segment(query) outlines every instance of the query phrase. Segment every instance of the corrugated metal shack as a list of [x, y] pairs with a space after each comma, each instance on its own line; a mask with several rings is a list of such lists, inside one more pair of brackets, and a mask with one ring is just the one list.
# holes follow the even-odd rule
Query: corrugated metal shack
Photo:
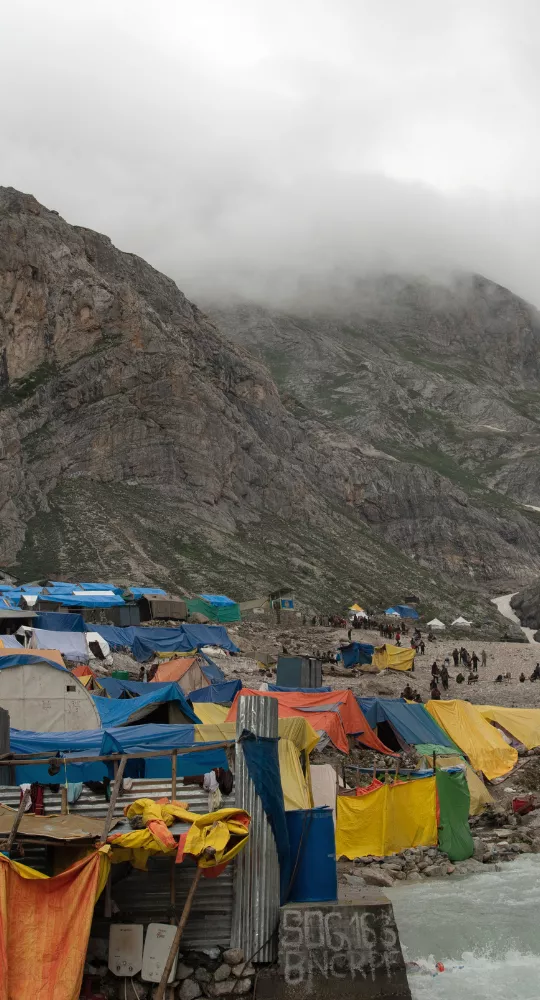
[[[167, 922], [171, 916], [171, 858], [149, 858], [147, 872], [131, 870], [125, 878], [124, 865], [113, 866], [112, 898], [115, 921], [125, 923]], [[226, 947], [230, 946], [233, 899], [233, 884], [236, 862], [232, 861], [218, 878], [200, 880], [183, 939], [184, 946], [193, 948], [219, 945]], [[125, 806], [139, 798], [171, 798], [171, 780], [134, 779], [131, 787], [119, 798], [114, 811], [114, 817], [121, 817]], [[68, 810], [90, 816], [105, 818], [109, 806], [103, 795], [96, 795], [84, 786], [80, 798]], [[53, 848], [45, 845], [25, 843], [23, 862], [51, 876], [53, 863]], [[193, 876], [194, 862], [187, 861], [174, 867], [176, 890], [176, 913], [180, 913]], [[179, 786], [176, 799], [185, 803], [191, 811], [203, 814], [208, 812], [208, 795], [199, 788]], [[91, 933], [92, 937], [107, 939], [111, 920], [103, 916], [104, 897], [97, 904]], [[20, 798], [19, 786], [0, 786], [0, 802], [17, 809]], [[45, 787], [44, 804], [46, 814], [61, 813], [61, 795]], [[234, 789], [232, 795], [223, 799], [223, 807], [235, 805]]]

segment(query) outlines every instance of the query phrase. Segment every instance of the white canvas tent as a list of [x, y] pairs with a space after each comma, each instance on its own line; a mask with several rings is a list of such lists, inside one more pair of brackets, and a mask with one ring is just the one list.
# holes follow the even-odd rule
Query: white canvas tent
[[[47, 659], [38, 652], [24, 651], [14, 654], [8, 648], [0, 658], [0, 705], [9, 712], [10, 724], [13, 728], [43, 732], [62, 732], [102, 728], [100, 718], [91, 695], [80, 682], [64, 667]], [[8, 660], [11, 665], [3, 666]]]
[[460, 615], [457, 619], [452, 622], [452, 626], [458, 625], [465, 626], [469, 626], [473, 623], [461, 616]]
[[437, 618], [435, 618], [427, 623], [427, 626], [434, 630], [441, 629], [445, 629], [446, 627], [444, 623]]

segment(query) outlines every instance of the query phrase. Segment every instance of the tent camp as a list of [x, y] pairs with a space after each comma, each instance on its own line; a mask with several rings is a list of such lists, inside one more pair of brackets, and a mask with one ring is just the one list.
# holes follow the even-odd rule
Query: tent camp
[[280, 719], [290, 717], [300, 717], [306, 719], [315, 730], [325, 732], [333, 744], [347, 754], [349, 749], [347, 736], [353, 736], [362, 744], [383, 753], [392, 753], [379, 739], [369, 725], [355, 699], [351, 690], [336, 690], [329, 693], [263, 692], [252, 689], [243, 689], [236, 696], [227, 718], [227, 722], [235, 722], [237, 717], [238, 700], [242, 695], [274, 697], [278, 702], [278, 715]]
[[414, 649], [407, 647], [399, 647], [389, 644], [385, 644], [375, 648], [372, 660], [373, 665], [379, 670], [391, 669], [392, 670], [407, 671], [413, 669], [415, 653]]
[[468, 702], [460, 700], [441, 701], [428, 701], [426, 708], [439, 725], [466, 755], [475, 770], [483, 773], [489, 781], [507, 775], [518, 761], [517, 751], [506, 743], [502, 735], [484, 719], [476, 707]]
[[100, 726], [100, 718], [92, 697], [82, 684], [64, 666], [46, 656], [46, 651], [16, 653], [6, 649], [0, 657], [0, 705], [9, 712], [11, 725], [18, 729], [28, 729], [40, 732], [63, 732], [67, 730], [84, 730], [95, 729]]
[[437, 630], [442, 630], [446, 628], [445, 624], [438, 618], [435, 618], [427, 623], [427, 627]]

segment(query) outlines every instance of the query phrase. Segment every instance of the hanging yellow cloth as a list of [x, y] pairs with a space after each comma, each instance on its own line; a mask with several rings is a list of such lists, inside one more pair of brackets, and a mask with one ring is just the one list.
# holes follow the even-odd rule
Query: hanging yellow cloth
[[311, 809], [312, 803], [309, 788], [300, 763], [298, 752], [292, 740], [280, 739], [278, 743], [278, 750], [281, 782], [286, 810]]
[[391, 855], [416, 846], [435, 846], [438, 840], [437, 821], [437, 802], [435, 776], [392, 785], [385, 785], [359, 797], [337, 796], [336, 846], [336, 857], [344, 856], [350, 859], [371, 855], [380, 857]]
[[110, 868], [109, 847], [104, 846], [62, 873], [51, 879], [0, 854], [0, 1000], [78, 1000], [95, 901], [105, 883]]

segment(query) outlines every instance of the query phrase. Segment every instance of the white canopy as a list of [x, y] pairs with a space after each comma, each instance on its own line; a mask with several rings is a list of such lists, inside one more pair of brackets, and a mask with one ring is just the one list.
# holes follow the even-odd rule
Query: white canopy
[[461, 616], [459, 616], [456, 620], [452, 622], [452, 626], [455, 625], [462, 625], [469, 626], [473, 623]]
[[430, 627], [436, 629], [445, 629], [446, 627], [444, 623], [440, 620], [438, 618], [434, 618], [434, 619], [430, 621], [426, 624]]

